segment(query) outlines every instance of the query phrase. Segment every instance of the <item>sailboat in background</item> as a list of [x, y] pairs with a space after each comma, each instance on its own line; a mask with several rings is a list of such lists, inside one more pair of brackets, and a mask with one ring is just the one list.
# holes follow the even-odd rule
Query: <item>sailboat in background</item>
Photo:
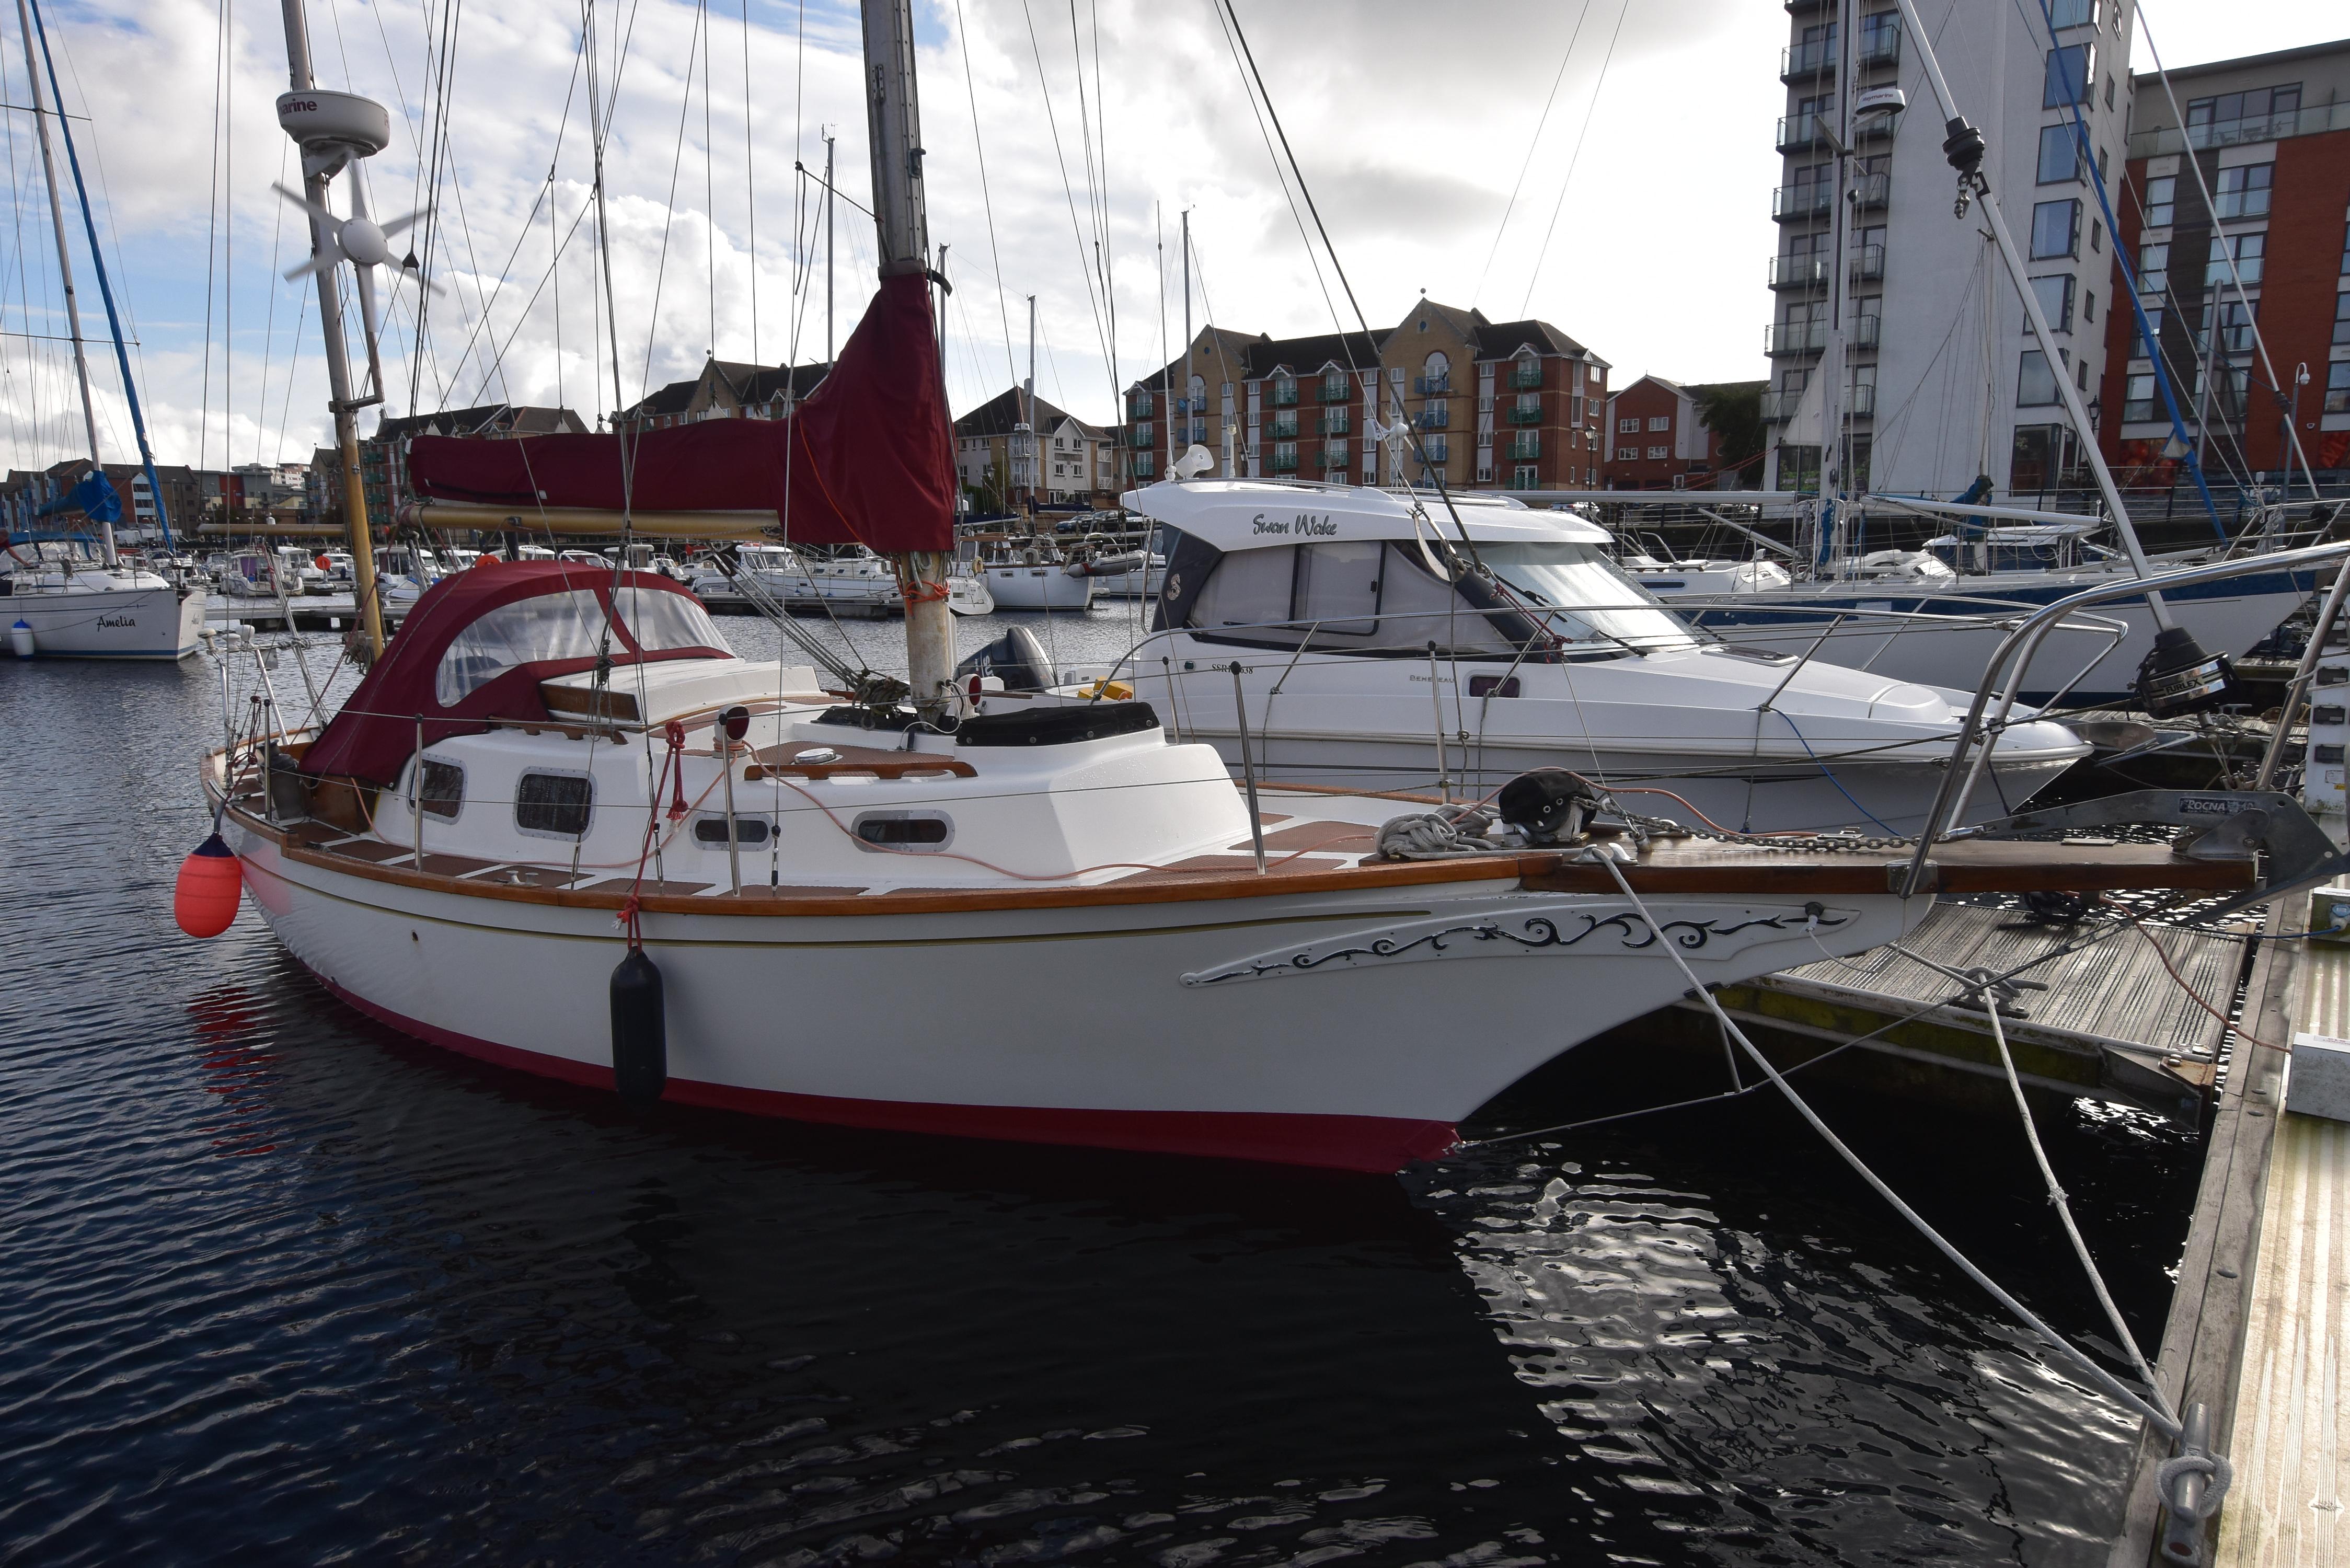
[[121, 500], [101, 462], [96, 416], [49, 128], [52, 114], [64, 139], [138, 440], [150, 496], [170, 547], [169, 523], [69, 125], [60, 112], [53, 64], [45, 95], [42, 78], [49, 52], [36, 3], [18, 0], [18, 14], [84, 422], [89, 466], [78, 481], [40, 510], [45, 516], [78, 512], [95, 530], [99, 555], [91, 559], [70, 536], [48, 535], [21, 541], [1, 533], [10, 567], [0, 578], [0, 617], [7, 622], [9, 648], [16, 655], [175, 661], [192, 656], [200, 645], [207, 604], [203, 592], [122, 559], [112, 526], [122, 515]]

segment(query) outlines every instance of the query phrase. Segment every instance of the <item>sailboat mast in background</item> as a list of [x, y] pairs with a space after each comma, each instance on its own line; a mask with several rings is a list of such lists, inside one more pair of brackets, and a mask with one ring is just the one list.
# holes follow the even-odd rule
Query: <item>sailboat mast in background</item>
[[[33, 27], [25, 0], [16, 0], [40, 152], [52, 218], [52, 225], [86, 431], [89, 460], [93, 467], [103, 472], [89, 376], [62, 211], [62, 203], [47, 119], [48, 110], [35, 56]], [[117, 545], [110, 521], [97, 519], [103, 560], [109, 568], [118, 564]]]

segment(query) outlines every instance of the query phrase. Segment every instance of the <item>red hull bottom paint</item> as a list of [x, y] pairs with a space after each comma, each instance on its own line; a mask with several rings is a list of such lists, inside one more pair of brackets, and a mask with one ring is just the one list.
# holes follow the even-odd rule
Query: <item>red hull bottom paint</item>
[[[1386, 1174], [1443, 1154], [1458, 1141], [1455, 1126], [1442, 1121], [1342, 1115], [1110, 1110], [954, 1105], [855, 1099], [752, 1089], [671, 1077], [663, 1097], [671, 1103], [850, 1127], [1236, 1159]], [[315, 976], [335, 997], [388, 1026], [427, 1043], [507, 1068], [608, 1091], [615, 1086], [610, 1068], [508, 1047], [404, 1017], [344, 989], [324, 976]]]

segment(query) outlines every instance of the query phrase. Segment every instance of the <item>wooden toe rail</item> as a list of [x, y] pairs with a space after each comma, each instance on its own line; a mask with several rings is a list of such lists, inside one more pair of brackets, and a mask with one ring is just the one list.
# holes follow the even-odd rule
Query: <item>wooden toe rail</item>
[[[744, 783], [770, 777], [793, 777], [819, 780], [845, 774], [876, 776], [888, 781], [912, 776], [976, 777], [976, 769], [960, 758], [935, 753], [813, 742], [800, 742], [763, 748], [753, 753], [754, 763], [743, 773]], [[819, 762], [797, 760], [808, 753], [825, 751], [838, 753], [836, 760]]]

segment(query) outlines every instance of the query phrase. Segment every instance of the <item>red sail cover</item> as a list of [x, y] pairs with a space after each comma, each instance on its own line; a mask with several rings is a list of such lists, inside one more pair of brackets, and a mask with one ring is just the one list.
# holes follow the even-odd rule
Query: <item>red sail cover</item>
[[956, 487], [951, 432], [925, 277], [889, 276], [820, 386], [788, 420], [712, 420], [623, 436], [557, 434], [495, 441], [420, 436], [408, 456], [412, 488], [428, 498], [511, 508], [525, 518], [537, 504], [619, 511], [623, 504], [621, 441], [631, 442], [634, 511], [774, 510], [791, 542], [861, 545], [886, 553], [951, 550]]

